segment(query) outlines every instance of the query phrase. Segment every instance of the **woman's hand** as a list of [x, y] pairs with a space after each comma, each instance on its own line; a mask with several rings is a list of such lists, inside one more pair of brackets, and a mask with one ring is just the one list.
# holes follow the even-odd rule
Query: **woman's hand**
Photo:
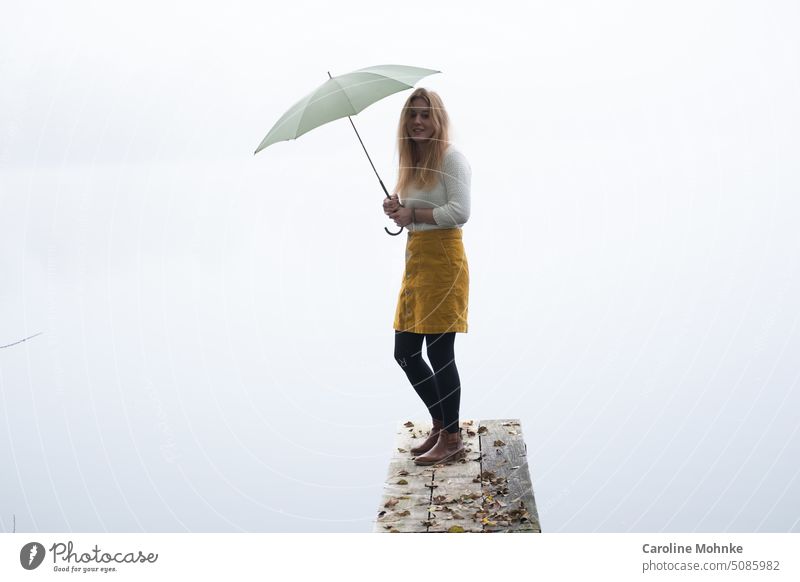
[[396, 212], [400, 205], [397, 194], [393, 194], [390, 198], [384, 198], [383, 203], [383, 210], [386, 215], [390, 215], [395, 212]]
[[401, 206], [399, 202], [397, 194], [394, 194], [389, 198], [384, 199], [383, 204], [384, 213], [388, 215], [395, 223], [396, 225], [404, 227], [411, 224], [413, 214], [411, 209]]
[[394, 221], [397, 226], [405, 227], [412, 223], [413, 210], [409, 208], [399, 207], [395, 212], [389, 214], [390, 218]]

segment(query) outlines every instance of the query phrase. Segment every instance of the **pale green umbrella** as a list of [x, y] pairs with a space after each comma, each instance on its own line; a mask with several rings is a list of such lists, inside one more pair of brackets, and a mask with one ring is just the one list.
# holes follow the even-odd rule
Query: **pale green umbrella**
[[256, 153], [277, 142], [294, 139], [321, 125], [337, 119], [348, 117], [386, 196], [389, 195], [350, 117], [360, 112], [370, 105], [387, 96], [413, 87], [415, 83], [426, 76], [441, 72], [435, 70], [399, 65], [381, 65], [366, 68], [335, 77], [331, 77], [324, 83], [290, 108], [275, 124], [254, 152]]

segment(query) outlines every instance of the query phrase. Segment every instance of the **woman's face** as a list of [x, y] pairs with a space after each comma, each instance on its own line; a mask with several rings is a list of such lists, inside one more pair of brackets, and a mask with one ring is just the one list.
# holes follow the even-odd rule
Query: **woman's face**
[[433, 122], [430, 116], [430, 107], [424, 98], [415, 98], [411, 103], [410, 107], [407, 111], [407, 116], [406, 127], [408, 134], [413, 141], [421, 145], [427, 142], [434, 135], [434, 127]]

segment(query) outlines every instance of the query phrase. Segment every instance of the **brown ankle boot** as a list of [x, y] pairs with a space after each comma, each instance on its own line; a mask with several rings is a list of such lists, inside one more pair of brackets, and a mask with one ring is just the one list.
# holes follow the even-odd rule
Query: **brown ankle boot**
[[432, 419], [433, 427], [429, 435], [425, 441], [418, 446], [410, 449], [411, 454], [416, 456], [428, 452], [436, 443], [438, 439], [439, 433], [442, 427], [442, 421]]
[[439, 434], [439, 438], [435, 446], [425, 454], [415, 458], [415, 463], [419, 465], [430, 465], [442, 463], [448, 463], [464, 457], [466, 453], [461, 437], [460, 432], [450, 433], [442, 429]]

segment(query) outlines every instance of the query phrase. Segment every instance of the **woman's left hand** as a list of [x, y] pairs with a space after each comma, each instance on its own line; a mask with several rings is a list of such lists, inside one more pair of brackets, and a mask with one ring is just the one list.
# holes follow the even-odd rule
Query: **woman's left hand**
[[404, 207], [400, 207], [393, 213], [389, 214], [389, 217], [394, 221], [397, 226], [405, 227], [412, 223], [412, 209]]

